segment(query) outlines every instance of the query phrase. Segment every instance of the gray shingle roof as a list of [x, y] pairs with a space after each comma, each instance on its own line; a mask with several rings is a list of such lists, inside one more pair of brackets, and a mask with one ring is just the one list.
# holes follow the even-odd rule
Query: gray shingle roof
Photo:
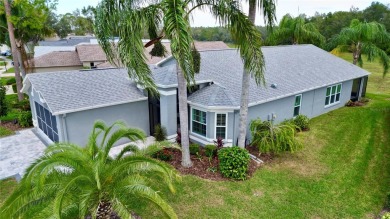
[[[250, 81], [249, 104], [253, 105], [296, 94], [337, 83], [368, 75], [367, 71], [312, 45], [295, 45], [288, 46], [263, 47], [262, 50], [265, 58], [266, 68], [265, 74], [266, 86], [257, 86], [254, 80]], [[206, 96], [210, 90], [206, 89], [202, 89], [196, 92], [189, 97], [189, 101], [207, 106], [230, 106], [232, 102], [238, 107], [241, 93], [241, 84], [243, 68], [243, 64], [238, 52], [235, 48], [226, 50], [205, 51], [201, 52], [201, 68], [200, 73], [196, 74], [195, 78], [197, 82], [204, 81], [212, 81], [226, 88], [224, 91], [231, 97], [224, 102], [219, 101], [215, 102], [209, 102], [201, 101], [200, 96]], [[167, 73], [163, 76], [157, 74], [163, 70], [157, 69], [153, 69], [156, 83], [166, 87], [171, 86], [175, 86], [177, 82], [174, 71]], [[277, 89], [271, 88], [271, 84], [278, 84]]]
[[75, 71], [48, 73], [38, 73], [28, 74], [25, 80], [25, 85], [29, 81], [34, 89], [39, 92], [54, 115], [107, 106], [114, 105], [146, 99], [144, 95], [136, 86], [134, 82], [130, 81], [126, 69], [104, 69], [102, 70]]
[[227, 90], [226, 88], [220, 86], [220, 85], [213, 84], [211, 85], [206, 87], [202, 89], [198, 92], [196, 92], [190, 96], [190, 100], [191, 102], [200, 104], [206, 106], [231, 106], [233, 107], [238, 105], [239, 104], [230, 94]]

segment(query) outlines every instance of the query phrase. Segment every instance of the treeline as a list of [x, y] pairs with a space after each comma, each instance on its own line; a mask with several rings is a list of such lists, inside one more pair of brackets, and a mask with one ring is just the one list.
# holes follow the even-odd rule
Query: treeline
[[[304, 18], [305, 24], [309, 23], [313, 25], [319, 32], [328, 41], [334, 36], [340, 33], [343, 28], [348, 27], [353, 19], [357, 19], [363, 22], [370, 22], [375, 21], [384, 25], [389, 32], [390, 30], [390, 4], [386, 5], [378, 2], [373, 2], [370, 6], [363, 10], [353, 7], [348, 11], [343, 11], [324, 13], [317, 13], [313, 16], [310, 17], [305, 15], [300, 16]], [[229, 43], [234, 43], [230, 36], [229, 32], [224, 27], [196, 27], [192, 29], [194, 39], [200, 41], [223, 41]], [[266, 27], [258, 27], [262, 34], [263, 39], [267, 39], [268, 33]], [[277, 44], [285, 44], [289, 42], [281, 42]]]

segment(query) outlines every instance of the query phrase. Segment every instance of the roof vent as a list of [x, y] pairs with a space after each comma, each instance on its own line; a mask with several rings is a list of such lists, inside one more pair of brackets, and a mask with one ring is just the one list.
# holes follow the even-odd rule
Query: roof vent
[[277, 84], [273, 83], [272, 85], [271, 83], [271, 87], [275, 89], [277, 88]]

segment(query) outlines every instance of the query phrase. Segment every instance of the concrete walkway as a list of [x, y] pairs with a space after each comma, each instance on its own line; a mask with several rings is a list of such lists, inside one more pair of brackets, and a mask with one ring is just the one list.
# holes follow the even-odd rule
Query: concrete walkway
[[0, 138], [0, 180], [6, 178], [13, 176], [18, 175], [22, 176], [27, 167], [36, 159], [42, 155], [46, 147], [38, 137], [33, 133], [32, 129], [26, 129], [28, 130], [23, 130], [14, 135], [2, 138]]
[[[37, 137], [32, 129], [28, 129], [20, 131], [15, 135], [10, 136], [2, 138], [0, 138], [0, 180], [6, 178], [13, 176], [19, 177], [23, 176], [25, 171], [31, 163], [41, 156], [46, 148], [45, 144]], [[143, 148], [155, 142], [154, 137], [147, 137], [144, 143], [140, 141], [135, 143], [139, 148]], [[127, 144], [116, 146], [117, 147], [112, 148], [109, 154], [112, 157], [116, 157], [120, 152]]]

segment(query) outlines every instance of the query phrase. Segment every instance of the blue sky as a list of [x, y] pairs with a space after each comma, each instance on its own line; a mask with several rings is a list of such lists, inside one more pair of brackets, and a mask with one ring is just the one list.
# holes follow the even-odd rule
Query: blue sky
[[[295, 16], [300, 13], [304, 13], [310, 16], [316, 12], [324, 13], [338, 11], [347, 11], [353, 6], [358, 8], [363, 9], [369, 6], [373, 0], [277, 0], [277, 17], [279, 21], [284, 14], [289, 13]], [[100, 0], [59, 0], [59, 3], [57, 7], [57, 12], [61, 14], [73, 11], [78, 8], [80, 9], [85, 6], [91, 5], [96, 6]], [[192, 26], [218, 26], [218, 23], [213, 19], [211, 15], [205, 12], [196, 11], [193, 17]], [[263, 25], [260, 15], [256, 19], [256, 24]], [[385, 4], [390, 4], [390, 0], [383, 0], [385, 1], [378, 0]], [[248, 5], [243, 3], [244, 10], [247, 11]], [[299, 13], [297, 12], [299, 7]]]

